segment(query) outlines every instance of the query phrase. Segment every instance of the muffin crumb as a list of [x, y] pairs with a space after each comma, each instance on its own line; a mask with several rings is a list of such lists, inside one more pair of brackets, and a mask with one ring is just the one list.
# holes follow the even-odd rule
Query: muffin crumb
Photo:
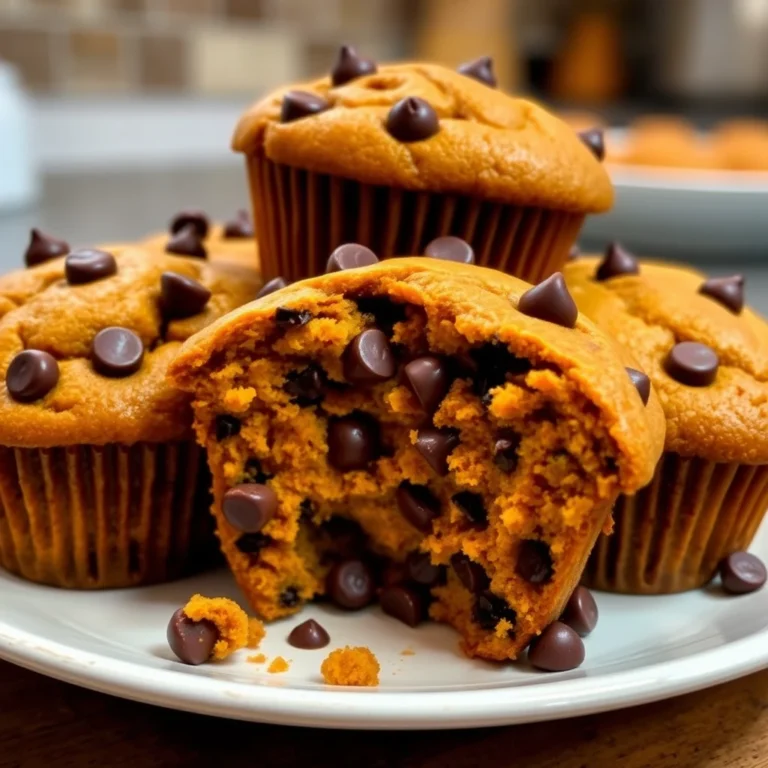
[[260, 654], [251, 655], [246, 658], [246, 662], [257, 664], [262, 664], [267, 661], [267, 656], [263, 653], [258, 653]]
[[347, 646], [333, 651], [326, 657], [321, 666], [321, 671], [325, 683], [331, 685], [365, 686], [369, 687], [378, 686], [380, 665], [375, 655], [366, 647], [355, 647]]
[[285, 672], [289, 670], [290, 666], [289, 662], [282, 657], [278, 655], [270, 664], [268, 668], [267, 667], [267, 672], [271, 674], [277, 674]]
[[247, 647], [251, 649], [255, 649], [259, 647], [261, 641], [264, 637], [266, 633], [263, 623], [258, 619], [254, 617], [248, 617], [248, 632]]
[[415, 655], [415, 651], [409, 648], [406, 648], [400, 652], [400, 655], [405, 656], [411, 656]]
[[222, 660], [241, 648], [245, 647], [248, 640], [249, 628], [249, 620], [246, 614], [238, 604], [228, 598], [218, 597], [210, 598], [196, 593], [187, 603], [183, 609], [184, 614], [194, 621], [208, 620], [215, 625], [220, 635], [212, 650], [211, 658], [215, 660]]

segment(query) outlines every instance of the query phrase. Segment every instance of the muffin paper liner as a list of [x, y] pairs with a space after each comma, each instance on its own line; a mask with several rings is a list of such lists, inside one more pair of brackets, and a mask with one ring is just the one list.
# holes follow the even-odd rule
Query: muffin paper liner
[[615, 528], [613, 535], [600, 537], [593, 551], [583, 577], [583, 583], [594, 588], [614, 592], [644, 594], [674, 593], [701, 587], [715, 575], [720, 560], [729, 554], [749, 547], [768, 507], [768, 466], [713, 462], [698, 458], [684, 458], [668, 451], [662, 457], [651, 484], [632, 497], [620, 497], [614, 509]]
[[192, 441], [164, 444], [139, 443], [134, 445], [75, 446], [40, 449], [0, 447], [0, 564], [6, 569], [29, 580], [64, 587], [89, 589], [133, 586], [177, 578], [211, 563], [217, 553], [210, 507], [210, 476], [202, 449]]
[[280, 276], [291, 282], [324, 273], [329, 255], [340, 244], [356, 241], [370, 248], [381, 258], [422, 254], [427, 244], [436, 237], [450, 235], [461, 237], [472, 245], [478, 264], [498, 269], [535, 283], [563, 267], [584, 220], [584, 215], [533, 207], [523, 207], [450, 194], [408, 191], [392, 187], [367, 185], [339, 177], [315, 173], [275, 163], [260, 155], [248, 156], [247, 165], [264, 281]]

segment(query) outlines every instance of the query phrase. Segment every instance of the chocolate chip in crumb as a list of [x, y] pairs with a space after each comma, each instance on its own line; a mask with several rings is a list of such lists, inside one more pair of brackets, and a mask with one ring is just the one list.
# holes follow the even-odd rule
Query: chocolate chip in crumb
[[598, 160], [603, 161], [605, 157], [605, 149], [604, 132], [600, 129], [595, 128], [583, 131], [577, 134], [582, 141], [592, 152]]
[[334, 565], [329, 572], [326, 579], [326, 590], [332, 602], [338, 606], [347, 610], [359, 610], [372, 602], [375, 595], [375, 585], [373, 575], [369, 567], [362, 560], [353, 559], [339, 562]]
[[487, 590], [479, 594], [476, 601], [474, 617], [478, 624], [485, 630], [494, 630], [500, 621], [505, 620], [514, 626], [517, 618], [516, 613], [506, 602], [504, 599]]
[[365, 469], [369, 463], [379, 458], [381, 452], [378, 423], [371, 416], [361, 413], [354, 413], [343, 417], [331, 419], [328, 426], [328, 462], [336, 469], [343, 472]]
[[474, 594], [478, 594], [486, 590], [490, 584], [490, 580], [484, 568], [478, 563], [473, 561], [464, 553], [457, 553], [451, 556], [451, 566], [462, 584], [467, 590]]
[[324, 370], [315, 364], [311, 364], [301, 371], [292, 371], [287, 374], [283, 390], [298, 404], [303, 407], [321, 402], [324, 396], [326, 380]]
[[212, 654], [214, 646], [219, 639], [219, 632], [214, 623], [208, 620], [193, 621], [179, 608], [172, 616], [167, 629], [167, 641], [174, 654], [183, 662], [190, 665], [199, 665], [209, 660]]
[[311, 312], [304, 310], [300, 310], [283, 307], [277, 307], [275, 314], [275, 324], [279, 330], [284, 331], [293, 328], [301, 327], [307, 324], [312, 318]]
[[64, 241], [50, 236], [36, 228], [32, 228], [30, 232], [30, 240], [24, 255], [24, 262], [27, 267], [33, 267], [58, 257], [66, 255], [70, 250], [68, 243]]
[[222, 505], [222, 512], [224, 517], [233, 528], [243, 533], [258, 533], [274, 516], [278, 509], [278, 500], [274, 491], [267, 485], [256, 483], [244, 483], [231, 488], [225, 493]]
[[202, 210], [183, 210], [176, 214], [170, 223], [169, 228], [170, 235], [175, 235], [191, 225], [198, 239], [205, 239], [208, 235], [210, 226], [208, 217]]
[[371, 297], [360, 297], [355, 299], [359, 311], [363, 314], [371, 315], [376, 326], [385, 332], [387, 336], [391, 336], [395, 325], [406, 320], [407, 316], [405, 304], [394, 302], [386, 296], [375, 296]]
[[518, 456], [517, 452], [521, 441], [520, 435], [510, 430], [503, 430], [498, 433], [497, 438], [494, 444], [494, 455], [493, 460], [495, 465], [503, 472], [507, 474], [511, 473], [516, 469], [518, 462]]
[[286, 641], [293, 647], [305, 650], [316, 650], [327, 646], [330, 642], [330, 637], [325, 628], [313, 619], [309, 619], [293, 628]]
[[141, 368], [144, 355], [144, 345], [139, 336], [129, 329], [118, 327], [110, 327], [99, 332], [93, 340], [91, 357], [94, 368], [101, 375], [112, 378], [120, 378], [134, 374]]
[[640, 270], [639, 264], [633, 255], [626, 250], [619, 242], [611, 242], [606, 250], [603, 260], [597, 268], [595, 275], [596, 280], [601, 281], [622, 276], [639, 274]]
[[551, 581], [553, 573], [553, 564], [550, 547], [544, 542], [532, 539], [521, 540], [518, 552], [516, 566], [516, 573], [523, 579], [531, 584], [545, 584]]
[[481, 397], [487, 395], [491, 389], [500, 386], [516, 376], [522, 375], [531, 370], [532, 366], [531, 362], [525, 358], [518, 357], [511, 352], [506, 345], [499, 342], [492, 342], [471, 350], [469, 357], [474, 366], [474, 372], [470, 371], [463, 377], [471, 379], [474, 391]]
[[259, 484], [265, 484], [272, 476], [263, 471], [263, 469], [260, 461], [255, 458], [249, 458], [245, 463], [243, 471], [244, 478], [244, 482], [253, 482]]
[[218, 414], [215, 418], [215, 438], [219, 442], [239, 434], [241, 427], [241, 423], [239, 419], [229, 414]]
[[425, 247], [425, 256], [442, 260], [451, 261], [470, 265], [475, 263], [475, 255], [471, 246], [465, 241], [460, 238], [453, 236], [443, 236], [433, 240]]
[[292, 608], [299, 604], [300, 600], [299, 592], [296, 588], [291, 586], [285, 589], [280, 593], [279, 600], [280, 605], [285, 608]]
[[408, 579], [418, 584], [429, 587], [436, 585], [442, 580], [443, 570], [441, 566], [433, 564], [429, 553], [423, 552], [412, 552], [408, 554], [405, 563], [405, 571]]
[[582, 637], [589, 635], [596, 627], [599, 616], [598, 607], [592, 594], [585, 586], [578, 586], [571, 595], [560, 620], [569, 626]]
[[744, 594], [754, 592], [765, 585], [768, 575], [765, 565], [760, 559], [748, 552], [736, 552], [723, 559], [719, 566], [719, 570], [724, 590], [731, 594]]
[[370, 58], [361, 57], [357, 52], [355, 48], [349, 45], [341, 45], [337, 59], [331, 71], [331, 81], [333, 86], [337, 87], [360, 77], [376, 73], [377, 69], [376, 63]]
[[370, 266], [379, 262], [379, 258], [370, 249], [362, 245], [355, 243], [347, 243], [339, 246], [331, 253], [326, 266], [326, 273], [331, 273]]
[[687, 386], [700, 387], [709, 386], [715, 381], [719, 365], [719, 358], [715, 351], [703, 344], [695, 342], [682, 342], [675, 345], [670, 351], [665, 361], [664, 367], [668, 375], [675, 380]]
[[450, 387], [450, 379], [447, 366], [442, 360], [433, 356], [424, 356], [415, 359], [406, 364], [403, 369], [403, 375], [405, 381], [418, 400], [423, 410], [430, 416], [435, 413]]
[[448, 472], [448, 458], [459, 443], [459, 434], [456, 430], [447, 428], [424, 427], [418, 431], [415, 446], [418, 451], [436, 473], [441, 476], [445, 476]]
[[699, 289], [699, 293], [713, 299], [736, 315], [740, 314], [743, 309], [744, 303], [744, 277], [741, 275], [734, 275], [729, 277], [711, 278], [705, 281]]
[[287, 287], [289, 283], [282, 277], [276, 277], [264, 284], [257, 294], [255, 298], [261, 298], [284, 288]]
[[366, 385], [379, 383], [390, 379], [395, 373], [395, 360], [386, 335], [380, 329], [372, 328], [364, 331], [353, 338], [345, 350], [343, 356], [343, 370], [345, 379], [350, 383], [358, 385]]
[[113, 255], [105, 251], [94, 249], [83, 249], [69, 254], [65, 259], [65, 275], [67, 282], [71, 285], [81, 285], [93, 282], [115, 275], [118, 270], [117, 263]]
[[211, 291], [197, 281], [185, 275], [169, 271], [161, 275], [160, 307], [164, 318], [168, 320], [175, 319], [181, 319], [196, 315], [203, 311], [211, 297]]
[[545, 629], [542, 634], [533, 640], [529, 648], [528, 657], [531, 664], [538, 669], [552, 672], [567, 671], [577, 668], [583, 663], [585, 656], [585, 650], [583, 642], [575, 630], [562, 622], [556, 621]]
[[234, 219], [229, 220], [224, 224], [223, 233], [225, 239], [247, 239], [254, 236], [254, 229], [249, 215], [246, 210], [242, 209], [237, 212]]
[[386, 129], [391, 136], [400, 142], [408, 143], [427, 139], [439, 132], [439, 120], [437, 114], [431, 105], [423, 99], [416, 97], [407, 97], [397, 102], [390, 110], [385, 123]]
[[457, 69], [459, 73], [472, 78], [490, 87], [497, 88], [497, 79], [493, 70], [493, 59], [489, 56], [483, 56], [460, 65]]
[[289, 123], [299, 119], [315, 115], [330, 109], [330, 104], [323, 98], [314, 94], [306, 92], [294, 90], [289, 92], [284, 95], [281, 108], [280, 119], [281, 123]]
[[263, 549], [271, 543], [272, 539], [264, 534], [260, 533], [247, 533], [240, 536], [235, 542], [237, 549], [245, 554], [257, 555]]
[[440, 515], [440, 500], [434, 496], [426, 486], [412, 484], [404, 480], [397, 489], [396, 496], [398, 507], [402, 515], [418, 530], [426, 533], [431, 531], [433, 520]]
[[382, 610], [387, 614], [411, 627], [416, 627], [426, 616], [426, 602], [420, 592], [405, 585], [394, 585], [383, 588], [379, 596], [379, 600]]
[[649, 399], [651, 389], [649, 377], [641, 371], [628, 367], [627, 366], [626, 370], [633, 385], [634, 385], [638, 392], [644, 405], [646, 405]]
[[23, 403], [30, 403], [41, 399], [57, 386], [59, 378], [59, 367], [57, 361], [47, 352], [39, 350], [25, 350], [14, 356], [8, 367], [6, 374], [6, 384], [9, 394], [13, 400]]
[[207, 258], [207, 251], [194, 225], [188, 224], [170, 237], [166, 245], [165, 251], [171, 254], [195, 257], [204, 259]]
[[487, 512], [485, 508], [484, 502], [481, 494], [476, 493], [469, 491], [463, 491], [454, 495], [451, 500], [470, 521], [474, 525], [479, 526], [483, 526], [487, 525]]
[[574, 328], [578, 317], [578, 309], [565, 283], [562, 273], [557, 272], [552, 275], [537, 285], [531, 288], [520, 297], [517, 308], [522, 314], [562, 326], [568, 328]]

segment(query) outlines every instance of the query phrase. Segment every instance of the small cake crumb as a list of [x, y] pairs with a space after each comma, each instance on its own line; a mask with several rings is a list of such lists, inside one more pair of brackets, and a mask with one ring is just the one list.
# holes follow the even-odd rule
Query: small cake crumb
[[258, 664], [263, 664], [267, 660], [267, 656], [263, 653], [259, 653], [254, 655], [248, 656], [246, 660], [251, 663]]
[[415, 651], [411, 649], [407, 648], [400, 652], [400, 655], [405, 656], [411, 656], [415, 655]]
[[261, 641], [264, 637], [266, 633], [263, 623], [258, 619], [251, 616], [248, 620], [248, 631], [247, 648], [254, 649], [258, 648]]
[[219, 597], [209, 598], [196, 593], [187, 603], [183, 609], [184, 614], [194, 621], [208, 620], [215, 625], [219, 635], [211, 654], [212, 659], [221, 660], [245, 646], [248, 640], [249, 622], [247, 615], [235, 602], [227, 598]]
[[267, 672], [271, 674], [276, 674], [286, 672], [290, 668], [290, 664], [281, 656], [277, 656], [270, 664], [268, 668], [267, 667]]
[[332, 685], [367, 686], [376, 686], [379, 682], [380, 665], [375, 655], [366, 647], [346, 647], [333, 650], [324, 660], [321, 667], [321, 672], [326, 683]]

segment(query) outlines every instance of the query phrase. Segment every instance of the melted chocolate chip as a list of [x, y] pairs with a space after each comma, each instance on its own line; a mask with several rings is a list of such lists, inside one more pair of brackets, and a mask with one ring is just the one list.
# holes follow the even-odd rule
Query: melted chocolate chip
[[626, 370], [630, 379], [638, 392], [644, 405], [648, 402], [651, 390], [649, 377], [644, 373], [633, 368], [627, 367]]
[[705, 281], [699, 289], [699, 293], [708, 296], [728, 309], [733, 313], [739, 315], [743, 309], [744, 303], [744, 278], [741, 274], [728, 277], [712, 278]]
[[327, 646], [330, 642], [330, 637], [328, 633], [318, 622], [313, 619], [309, 619], [295, 627], [290, 633], [287, 640], [290, 645], [296, 648], [307, 650], [316, 650]]
[[557, 272], [524, 293], [520, 298], [517, 309], [523, 314], [569, 328], [575, 328], [578, 313], [578, 309], [566, 286], [562, 273]]
[[756, 591], [765, 585], [768, 575], [766, 567], [760, 559], [747, 552], [736, 552], [725, 558], [719, 565], [719, 570], [724, 590], [732, 594], [744, 594]]
[[292, 608], [299, 604], [300, 600], [300, 596], [296, 587], [288, 587], [280, 593], [279, 600], [280, 605], [285, 608]]
[[134, 374], [141, 368], [144, 355], [144, 345], [139, 336], [129, 329], [118, 327], [110, 327], [99, 332], [93, 341], [91, 357], [94, 368], [101, 375], [112, 378], [120, 378]]
[[274, 491], [266, 485], [257, 483], [244, 483], [230, 489], [225, 493], [222, 505], [222, 512], [225, 518], [233, 528], [244, 533], [258, 533], [274, 516], [278, 509], [278, 500]]
[[409, 580], [421, 585], [430, 587], [436, 585], [442, 580], [443, 570], [441, 566], [432, 564], [429, 553], [421, 552], [411, 552], [407, 557], [405, 563], [405, 572]]
[[69, 246], [65, 241], [54, 238], [42, 232], [36, 228], [30, 230], [30, 241], [24, 255], [24, 259], [26, 267], [33, 267], [58, 257], [66, 255], [70, 250]]
[[343, 417], [331, 419], [328, 426], [328, 462], [336, 469], [343, 472], [363, 469], [380, 456], [379, 427], [377, 422], [371, 416], [361, 413], [355, 413]]
[[299, 91], [290, 91], [284, 95], [281, 108], [280, 121], [283, 123], [287, 123], [323, 112], [330, 108], [330, 104], [326, 100], [319, 96], [307, 92]]
[[261, 550], [271, 543], [271, 538], [261, 533], [245, 533], [236, 540], [235, 545], [239, 550], [245, 554], [257, 555]]
[[332, 567], [327, 576], [326, 583], [326, 590], [331, 600], [338, 606], [347, 610], [359, 610], [372, 602], [375, 595], [375, 584], [371, 570], [362, 560], [354, 559], [339, 562]]
[[261, 298], [284, 288], [289, 284], [283, 277], [276, 277], [264, 284], [257, 294], [255, 298]]
[[9, 394], [13, 400], [23, 403], [31, 403], [42, 398], [55, 388], [59, 379], [59, 369], [57, 361], [49, 353], [39, 350], [24, 350], [15, 356], [8, 367], [6, 374], [6, 384]]
[[216, 440], [220, 442], [228, 438], [238, 435], [241, 429], [241, 423], [239, 419], [229, 414], [218, 414], [215, 418], [215, 432]]
[[603, 259], [595, 273], [596, 280], [601, 281], [621, 276], [639, 274], [640, 269], [639, 264], [633, 255], [629, 252], [618, 242], [611, 242], [607, 248]]
[[450, 379], [447, 367], [439, 358], [432, 356], [423, 356], [411, 361], [404, 366], [403, 372], [404, 380], [417, 398], [423, 410], [430, 415], [435, 413], [450, 387]]
[[514, 626], [517, 617], [515, 611], [508, 605], [504, 599], [487, 590], [478, 595], [475, 607], [475, 619], [480, 626], [486, 630], [493, 630], [500, 621], [505, 620]]
[[374, 384], [388, 380], [395, 374], [395, 360], [387, 337], [381, 330], [373, 328], [365, 330], [354, 338], [344, 351], [343, 362], [344, 377], [350, 383], [360, 385]]
[[330, 273], [369, 266], [378, 263], [379, 259], [371, 250], [364, 246], [356, 243], [347, 243], [337, 247], [329, 257], [326, 268], [326, 273]]
[[167, 253], [195, 257], [204, 259], [207, 258], [207, 251], [194, 225], [188, 224], [170, 237], [166, 245], [165, 249]]
[[483, 495], [469, 491], [463, 491], [452, 496], [451, 500], [470, 521], [474, 525], [479, 526], [483, 526], [487, 525], [487, 514], [482, 496]]
[[171, 235], [177, 234], [188, 227], [192, 227], [198, 239], [203, 240], [208, 236], [209, 230], [209, 220], [206, 214], [200, 210], [186, 210], [180, 212], [174, 216], [169, 226], [169, 231]]
[[182, 662], [192, 665], [198, 665], [207, 661], [211, 656], [214, 647], [219, 638], [219, 632], [214, 623], [208, 620], [193, 621], [179, 608], [172, 616], [167, 629], [167, 641], [172, 651]]
[[599, 616], [598, 607], [591, 592], [585, 586], [578, 586], [571, 596], [560, 620], [569, 626], [582, 637], [589, 635], [596, 627]]
[[441, 476], [445, 476], [448, 472], [448, 458], [459, 442], [459, 435], [457, 431], [452, 429], [440, 429], [432, 427], [426, 427], [419, 430], [416, 441], [415, 446], [418, 451], [436, 473]]
[[682, 342], [675, 345], [670, 351], [665, 361], [665, 369], [669, 376], [684, 385], [698, 387], [710, 386], [715, 380], [719, 365], [719, 359], [715, 351], [706, 345], [695, 342]]
[[489, 56], [484, 56], [462, 64], [456, 69], [459, 73], [472, 78], [488, 86], [493, 88], [497, 87], [497, 79], [493, 70], [493, 59]]
[[71, 285], [81, 285], [97, 281], [114, 275], [118, 272], [117, 262], [112, 254], [104, 251], [93, 249], [85, 249], [70, 253], [65, 260], [65, 275], [67, 282]]
[[165, 319], [181, 319], [196, 315], [203, 311], [212, 295], [210, 290], [195, 280], [182, 274], [168, 271], [161, 274], [160, 308]]
[[503, 430], [499, 433], [494, 445], [494, 464], [503, 472], [507, 474], [511, 473], [516, 469], [518, 461], [518, 456], [517, 451], [521, 441], [521, 436], [510, 430]]
[[313, 405], [321, 402], [324, 396], [326, 379], [323, 369], [313, 363], [301, 371], [293, 371], [288, 373], [283, 388], [286, 393], [293, 398], [293, 402], [303, 406]]
[[600, 129], [595, 128], [583, 131], [577, 134], [582, 141], [592, 152], [598, 160], [603, 161], [605, 157], [605, 149], [604, 132]]
[[379, 600], [383, 611], [387, 614], [412, 627], [417, 626], [426, 616], [426, 602], [420, 592], [405, 585], [395, 585], [383, 588], [379, 596]]
[[510, 352], [506, 345], [498, 342], [493, 342], [471, 350], [470, 357], [475, 370], [467, 372], [472, 381], [475, 392], [482, 398], [491, 390], [502, 385], [515, 376], [527, 373], [532, 367], [530, 361], [519, 357]]
[[408, 97], [399, 101], [391, 108], [385, 123], [386, 129], [394, 138], [403, 143], [409, 143], [427, 139], [439, 132], [439, 121], [436, 113], [429, 103], [419, 97]]
[[364, 314], [372, 315], [375, 325], [381, 329], [389, 336], [393, 334], [394, 325], [405, 320], [407, 316], [406, 311], [406, 305], [394, 302], [386, 296], [377, 296], [373, 297], [362, 297], [356, 299], [356, 303], [360, 312]]
[[442, 260], [450, 261], [467, 264], [475, 264], [475, 255], [471, 246], [465, 241], [457, 237], [451, 236], [444, 236], [432, 240], [426, 247], [425, 252], [425, 256]]
[[543, 631], [541, 635], [534, 639], [529, 647], [528, 656], [530, 663], [538, 669], [551, 672], [566, 671], [577, 668], [583, 663], [585, 656], [585, 650], [583, 642], [577, 633], [569, 626], [561, 622], [554, 622]]
[[532, 539], [522, 540], [519, 547], [516, 565], [516, 573], [523, 579], [531, 584], [545, 584], [552, 580], [553, 571], [553, 564], [550, 547], [544, 542]]
[[224, 239], [246, 239], [254, 236], [254, 230], [248, 211], [240, 209], [237, 213], [234, 219], [227, 221], [224, 225]]
[[440, 500], [432, 494], [426, 486], [412, 484], [406, 481], [399, 486], [396, 492], [396, 498], [399, 510], [403, 516], [418, 530], [426, 533], [431, 531], [433, 520], [440, 515]]
[[490, 584], [490, 580], [484, 569], [480, 564], [473, 561], [464, 553], [457, 553], [451, 556], [451, 566], [464, 587], [473, 594], [478, 594], [486, 590]]
[[376, 73], [377, 69], [376, 63], [372, 59], [361, 57], [353, 47], [349, 45], [341, 45], [337, 59], [331, 71], [331, 81], [333, 86], [337, 87], [360, 77]]
[[283, 307], [277, 307], [275, 314], [275, 324], [279, 331], [286, 331], [290, 329], [305, 326], [312, 318], [312, 313], [306, 310], [300, 310]]

